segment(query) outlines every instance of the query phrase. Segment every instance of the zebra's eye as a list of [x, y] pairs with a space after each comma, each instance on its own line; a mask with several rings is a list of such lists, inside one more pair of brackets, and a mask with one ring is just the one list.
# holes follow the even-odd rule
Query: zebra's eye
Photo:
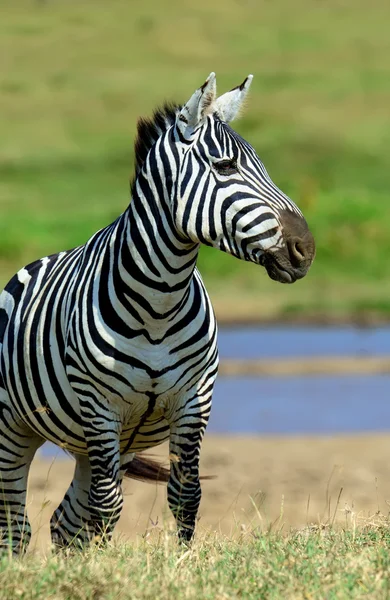
[[224, 175], [226, 176], [231, 175], [237, 172], [238, 171], [237, 166], [237, 161], [234, 159], [229, 159], [227, 160], [222, 160], [214, 163], [214, 167], [220, 175]]

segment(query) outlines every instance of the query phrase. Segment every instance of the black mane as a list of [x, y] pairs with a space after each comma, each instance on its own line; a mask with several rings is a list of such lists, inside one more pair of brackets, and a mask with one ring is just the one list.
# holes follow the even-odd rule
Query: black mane
[[134, 146], [135, 158], [135, 165], [136, 175], [139, 173], [146, 158], [148, 153], [157, 140], [175, 121], [177, 112], [181, 107], [171, 103], [166, 103], [161, 107], [156, 110], [151, 118], [139, 118], [137, 125], [137, 133]]

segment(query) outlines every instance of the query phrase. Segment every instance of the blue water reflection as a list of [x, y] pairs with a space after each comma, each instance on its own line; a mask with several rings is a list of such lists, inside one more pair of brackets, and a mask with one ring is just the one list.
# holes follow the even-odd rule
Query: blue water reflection
[[343, 376], [333, 377], [325, 376], [274, 378], [219, 378], [216, 383], [212, 411], [208, 431], [216, 433], [267, 434], [324, 434], [390, 430], [390, 375], [374, 376]]
[[349, 355], [357, 356], [390, 354], [390, 327], [371, 328], [343, 327], [333, 327], [271, 326], [273, 327], [224, 328], [219, 331], [219, 346], [221, 358], [264, 358], [330, 355]]

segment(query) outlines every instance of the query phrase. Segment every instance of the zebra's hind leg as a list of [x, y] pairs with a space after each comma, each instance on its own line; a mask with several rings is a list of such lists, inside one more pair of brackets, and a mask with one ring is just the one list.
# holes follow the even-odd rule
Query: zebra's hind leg
[[70, 546], [81, 547], [90, 542], [94, 535], [94, 531], [89, 526], [91, 519], [91, 515], [88, 504], [88, 498], [91, 480], [91, 470], [88, 456], [82, 455], [75, 455], [76, 463], [74, 475], [73, 479], [66, 493], [64, 498], [52, 516], [50, 525], [51, 529], [51, 537], [53, 545], [57, 548], [64, 548]]
[[0, 397], [0, 532], [1, 536], [0, 543], [0, 551], [5, 551], [11, 549], [13, 553], [18, 554], [26, 549], [31, 537], [31, 527], [26, 512], [27, 479], [31, 463], [35, 453], [44, 440], [22, 423], [19, 418], [14, 418], [7, 404]]

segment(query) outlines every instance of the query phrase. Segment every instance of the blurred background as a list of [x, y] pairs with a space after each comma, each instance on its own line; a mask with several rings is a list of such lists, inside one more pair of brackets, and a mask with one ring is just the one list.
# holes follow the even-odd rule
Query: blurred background
[[[133, 141], [138, 116], [148, 115], [165, 99], [184, 103], [212, 70], [216, 72], [220, 94], [237, 85], [250, 73], [255, 75], [245, 115], [234, 125], [238, 132], [253, 144], [275, 183], [300, 205], [316, 238], [317, 256], [307, 278], [290, 287], [269, 280], [263, 270], [204, 247], [198, 263], [220, 322], [221, 372], [215, 394], [213, 414], [205, 444], [203, 469], [218, 475], [216, 482], [206, 483], [202, 509], [207, 526], [218, 527], [223, 512], [230, 527], [234, 510], [257, 515], [267, 506], [267, 524], [278, 518], [281, 505], [286, 524], [299, 525], [312, 520], [330, 520], [330, 498], [336, 501], [334, 514], [343, 518], [365, 511], [386, 511], [390, 490], [390, 444], [385, 433], [390, 427], [390, 326], [390, 160], [390, 5], [384, 1], [338, 0], [213, 0], [152, 2], [148, 0], [1, 0], [0, 15], [0, 281], [1, 288], [20, 266], [42, 256], [78, 245], [121, 213], [129, 202], [129, 181], [133, 173]], [[51, 484], [46, 463], [35, 464], [32, 491], [36, 508], [48, 492], [58, 496], [66, 478], [58, 468]], [[138, 512], [129, 509], [125, 530], [138, 531], [134, 514], [141, 515], [148, 500], [140, 496]]]

